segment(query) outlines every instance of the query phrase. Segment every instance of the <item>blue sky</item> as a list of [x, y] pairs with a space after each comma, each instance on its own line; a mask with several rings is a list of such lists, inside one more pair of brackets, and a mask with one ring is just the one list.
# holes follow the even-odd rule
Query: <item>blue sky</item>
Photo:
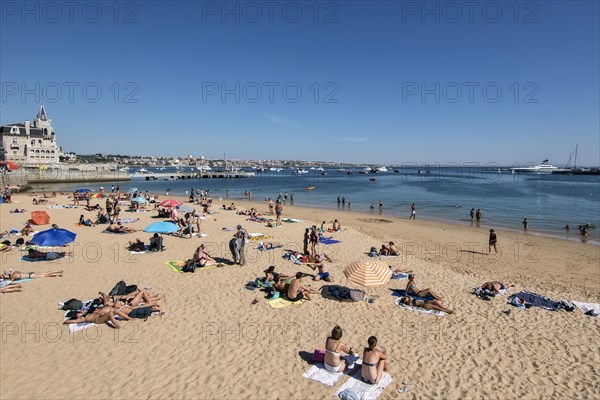
[[547, 159], [562, 166], [579, 142], [578, 164], [600, 165], [599, 3], [595, 1], [481, 2], [469, 9], [465, 2], [339, 1], [208, 2], [174, 1], [112, 2], [82, 2], [70, 9], [61, 2], [1, 2], [0, 40], [1, 125], [34, 118], [41, 102], [45, 105], [64, 150], [84, 153], [179, 155], [257, 159], [301, 159], [374, 163], [433, 162], [526, 163]]

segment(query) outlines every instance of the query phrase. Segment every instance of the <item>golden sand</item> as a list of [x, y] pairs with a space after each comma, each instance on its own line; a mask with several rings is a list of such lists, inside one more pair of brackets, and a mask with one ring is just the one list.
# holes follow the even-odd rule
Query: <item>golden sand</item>
[[[390, 353], [392, 382], [381, 395], [381, 399], [400, 398], [600, 398], [599, 368], [600, 362], [599, 342], [600, 320], [579, 312], [551, 312], [536, 307], [523, 312], [507, 304], [504, 296], [485, 303], [469, 292], [475, 286], [493, 279], [516, 284], [511, 293], [523, 289], [560, 299], [600, 303], [600, 248], [591, 245], [497, 230], [500, 255], [487, 256], [488, 227], [479, 228], [371, 214], [284, 206], [284, 217], [304, 219], [306, 223], [284, 223], [282, 227], [270, 228], [229, 211], [218, 211], [201, 224], [205, 238], [183, 239], [165, 235], [165, 252], [130, 255], [123, 246], [138, 237], [146, 242], [151, 235], [141, 232], [124, 235], [101, 233], [105, 226], [75, 227], [80, 214], [93, 218], [95, 214], [78, 209], [53, 209], [32, 205], [30, 196], [13, 196], [18, 203], [0, 207], [1, 230], [20, 227], [32, 210], [47, 210], [53, 222], [78, 234], [73, 257], [50, 262], [20, 262], [20, 252], [2, 253], [2, 268], [41, 272], [64, 269], [64, 277], [39, 279], [23, 283], [24, 292], [0, 295], [2, 334], [0, 346], [0, 399], [156, 398], [277, 399], [329, 399], [345, 378], [331, 388], [301, 376], [310, 367], [305, 355], [324, 346], [325, 338], [336, 323], [344, 329], [343, 341], [360, 349], [373, 334]], [[418, 287], [435, 289], [456, 313], [441, 317], [403, 310], [394, 305], [393, 288], [404, 288], [407, 280], [394, 280], [370, 293], [379, 296], [373, 304], [342, 302], [321, 298], [280, 309], [269, 308], [262, 292], [246, 290], [243, 285], [261, 275], [266, 266], [275, 265], [279, 272], [291, 275], [298, 271], [313, 273], [307, 266], [299, 267], [282, 258], [285, 249], [301, 250], [304, 228], [338, 218], [344, 230], [332, 235], [342, 243], [319, 248], [335, 260], [329, 265], [336, 284], [349, 286], [341, 271], [352, 261], [363, 259], [371, 246], [379, 248], [384, 241], [395, 241], [403, 256], [387, 259], [392, 266], [415, 271]], [[122, 323], [120, 331], [104, 326], [70, 334], [56, 305], [61, 300], [94, 298], [99, 290], [107, 292], [121, 279], [166, 295], [164, 316]], [[247, 265], [199, 270], [193, 274], [174, 273], [165, 266], [164, 261], [188, 259], [198, 244], [205, 243], [213, 256], [231, 259], [227, 244], [233, 233], [221, 229], [242, 223], [249, 232], [263, 232], [284, 247], [263, 253], [248, 247]], [[141, 218], [128, 226], [141, 230], [154, 220], [151, 213], [123, 213], [122, 218]], [[267, 204], [238, 201], [240, 208], [256, 207], [266, 214]], [[406, 380], [414, 382], [408, 394], [396, 393]], [[28, 209], [27, 214], [9, 214], [16, 207]], [[64, 195], [54, 200], [59, 204], [69, 204]]]

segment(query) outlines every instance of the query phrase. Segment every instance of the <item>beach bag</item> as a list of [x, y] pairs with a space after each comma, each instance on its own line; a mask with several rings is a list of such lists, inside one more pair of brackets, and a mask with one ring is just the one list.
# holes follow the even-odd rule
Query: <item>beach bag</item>
[[194, 273], [196, 268], [197, 268], [197, 264], [191, 264], [184, 266], [182, 269], [183, 272], [187, 272]]
[[129, 294], [138, 291], [138, 289], [137, 285], [129, 285], [125, 287], [125, 293], [123, 294]]
[[117, 295], [124, 295], [126, 286], [125, 282], [121, 280], [121, 281], [118, 282], [109, 293], [109, 297], [111, 297]]
[[364, 291], [352, 289], [351, 291], [350, 289], [350, 298], [355, 302], [365, 301], [366, 294]]
[[311, 357], [311, 361], [314, 363], [322, 363], [324, 362], [325, 350], [321, 349], [315, 349]]
[[77, 299], [71, 299], [67, 301], [66, 301], [61, 308], [62, 310], [67, 311], [73, 311], [80, 310], [83, 306], [83, 302]]

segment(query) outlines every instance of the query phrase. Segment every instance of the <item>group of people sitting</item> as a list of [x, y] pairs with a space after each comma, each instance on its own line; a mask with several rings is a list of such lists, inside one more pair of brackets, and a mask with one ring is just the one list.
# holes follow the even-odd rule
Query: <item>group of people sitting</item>
[[[153, 295], [146, 291], [137, 289], [137, 286], [134, 285], [127, 287], [133, 289], [127, 293], [106, 295], [105, 293], [99, 291], [99, 296], [89, 303], [81, 306], [77, 309], [73, 309], [67, 312], [64, 324], [90, 323], [99, 324], [106, 324], [116, 329], [120, 328], [117, 318], [127, 321], [136, 318], [147, 318], [155, 312], [161, 312], [161, 306], [160, 302], [162, 298], [160, 295]], [[68, 303], [74, 303], [72, 300]]]
[[136, 252], [143, 252], [147, 250], [153, 252], [158, 252], [164, 250], [163, 241], [163, 237], [158, 234], [159, 233], [155, 233], [149, 240], [148, 246], [142, 241], [138, 238], [134, 241], [129, 241], [127, 248], [129, 251]]
[[391, 241], [387, 243], [383, 243], [380, 249], [378, 251], [376, 247], [372, 246], [369, 251], [369, 256], [371, 257], [388, 256], [396, 256], [400, 255], [400, 253], [394, 242]]
[[[389, 359], [385, 348], [378, 346], [378, 339], [374, 336], [370, 336], [367, 341], [367, 346], [363, 348], [361, 370], [361, 377], [363, 381], [369, 384], [377, 384], [381, 381], [384, 371], [389, 371]], [[341, 341], [343, 334], [341, 326], [335, 326], [332, 330], [331, 335], [327, 337], [325, 344], [325, 351], [323, 363], [325, 368], [330, 372], [339, 373], [343, 372], [352, 366], [343, 358], [346, 356], [351, 356], [355, 354], [354, 348]]]
[[437, 310], [450, 314], [454, 312], [442, 304], [442, 297], [431, 289], [429, 288], [423, 289], [419, 289], [415, 283], [415, 274], [412, 273], [408, 275], [408, 282], [406, 286], [406, 296], [400, 298], [401, 303], [407, 305], [422, 308], [428, 310]]
[[111, 223], [106, 229], [107, 232], [120, 234], [123, 233], [130, 233], [137, 232], [137, 230], [125, 226], [120, 222], [116, 222], [118, 223]]
[[264, 271], [265, 275], [261, 282], [270, 292], [267, 297], [272, 299], [280, 297], [293, 302], [296, 302], [304, 299], [311, 300], [311, 295], [316, 295], [319, 291], [309, 286], [303, 285], [301, 280], [306, 275], [301, 272], [297, 272], [294, 277], [292, 277], [275, 272], [275, 266], [271, 266]]
[[201, 244], [195, 251], [191, 259], [188, 259], [182, 267], [181, 270], [183, 272], [189, 272], [194, 273], [196, 269], [205, 267], [210, 266], [223, 266], [223, 264], [219, 263], [206, 252], [205, 244]]

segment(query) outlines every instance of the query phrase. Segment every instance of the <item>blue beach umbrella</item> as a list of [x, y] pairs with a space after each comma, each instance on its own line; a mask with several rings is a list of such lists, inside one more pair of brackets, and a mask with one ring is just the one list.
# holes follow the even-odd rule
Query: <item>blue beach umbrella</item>
[[38, 233], [31, 239], [31, 243], [40, 246], [63, 246], [74, 241], [77, 234], [64, 229], [56, 229], [52, 228]]
[[80, 188], [75, 191], [79, 193], [92, 192], [92, 190], [88, 188]]
[[144, 203], [148, 202], [148, 200], [143, 197], [138, 196], [138, 197], [133, 198], [132, 200], [133, 202]]
[[144, 232], [149, 233], [171, 233], [176, 232], [179, 230], [178, 226], [170, 222], [156, 222], [151, 224], [144, 229]]

